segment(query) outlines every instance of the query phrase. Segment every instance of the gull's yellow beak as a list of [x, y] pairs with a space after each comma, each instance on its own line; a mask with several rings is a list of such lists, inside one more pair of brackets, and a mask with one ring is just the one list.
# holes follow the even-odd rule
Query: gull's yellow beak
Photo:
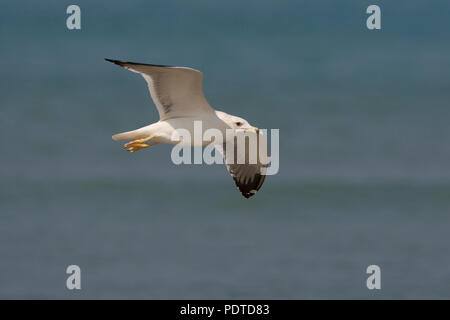
[[255, 127], [252, 126], [250, 130], [255, 132], [256, 134], [260, 134], [260, 132], [259, 128]]
[[242, 132], [252, 132], [257, 134], [258, 135], [262, 134], [262, 133], [259, 129], [259, 128], [252, 126], [249, 127], [241, 129], [237, 129], [238, 133], [239, 131]]

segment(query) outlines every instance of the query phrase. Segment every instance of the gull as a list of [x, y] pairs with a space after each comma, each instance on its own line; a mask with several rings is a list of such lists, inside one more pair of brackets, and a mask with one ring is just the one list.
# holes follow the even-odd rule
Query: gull
[[[159, 143], [178, 144], [180, 140], [174, 140], [172, 136], [175, 130], [183, 129], [189, 131], [193, 137], [194, 121], [201, 121], [203, 130], [215, 128], [222, 133], [225, 141], [214, 147], [223, 155], [228, 170], [245, 199], [253, 196], [261, 187], [264, 181], [267, 165], [262, 163], [259, 159], [255, 162], [248, 161], [250, 148], [246, 147], [240, 154], [234, 143], [234, 153], [227, 153], [227, 146], [231, 138], [228, 131], [238, 131], [256, 135], [258, 140], [264, 137], [258, 128], [251, 126], [245, 119], [216, 110], [211, 107], [204, 96], [202, 86], [203, 74], [199, 71], [192, 68], [128, 62], [110, 59], [104, 59], [128, 70], [139, 74], [146, 80], [150, 94], [159, 114], [159, 121], [138, 129], [113, 135], [112, 140], [133, 140], [123, 145], [132, 153]], [[199, 142], [191, 141], [188, 145], [199, 146]], [[201, 140], [201, 147], [211, 143]], [[243, 161], [235, 161], [236, 157], [247, 159]]]

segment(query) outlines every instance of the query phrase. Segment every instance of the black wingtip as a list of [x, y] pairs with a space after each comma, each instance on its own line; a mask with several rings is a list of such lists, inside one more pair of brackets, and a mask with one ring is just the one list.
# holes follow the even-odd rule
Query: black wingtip
[[120, 66], [123, 66], [125, 63], [119, 60], [110, 59], [106, 58], [103, 58], [107, 61], [113, 63]]
[[145, 66], [162, 67], [173, 67], [175, 66], [167, 65], [149, 64], [148, 64], [133, 62], [126, 61], [128, 62], [126, 62], [122, 61], [113, 59], [103, 58], [107, 61], [123, 67], [123, 66], [128, 65], [141, 65]]
[[242, 195], [247, 199], [255, 195], [260, 188], [261, 188], [266, 176], [258, 174], [255, 178], [254, 183], [247, 185], [243, 184], [239, 184], [235, 179], [235, 183]]

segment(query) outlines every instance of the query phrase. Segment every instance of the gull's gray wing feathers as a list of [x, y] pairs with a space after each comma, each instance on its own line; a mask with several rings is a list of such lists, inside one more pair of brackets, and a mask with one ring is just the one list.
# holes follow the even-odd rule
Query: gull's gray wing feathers
[[192, 68], [157, 65], [118, 61], [120, 60], [104, 59], [110, 62], [114, 63], [131, 71], [141, 74], [146, 81], [152, 98], [157, 108], [161, 120], [165, 120], [178, 117], [186, 117], [205, 114], [213, 111], [203, 94], [202, 83], [203, 76], [201, 72]]
[[[245, 154], [238, 154], [238, 150], [236, 141], [232, 144], [223, 143], [225, 144], [216, 146], [216, 149], [220, 152], [224, 158], [227, 169], [234, 180], [236, 185], [244, 197], [248, 198], [254, 195], [260, 189], [264, 182], [266, 176], [265, 173], [268, 165], [267, 162], [261, 162], [259, 154], [256, 163], [252, 164], [249, 160], [249, 151], [248, 144], [246, 144]], [[228, 151], [227, 153], [227, 148], [233, 148], [234, 150], [231, 155]], [[264, 137], [264, 147], [266, 147], [265, 137], [261, 135], [258, 138]], [[242, 164], [237, 161], [240, 157]]]

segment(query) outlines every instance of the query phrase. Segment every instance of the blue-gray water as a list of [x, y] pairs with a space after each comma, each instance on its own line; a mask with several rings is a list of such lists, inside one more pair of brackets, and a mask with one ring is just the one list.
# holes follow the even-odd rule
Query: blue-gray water
[[[450, 298], [450, 24], [450, 3], [446, 1], [125, 1], [7, 1], [3, 1], [0, 13], [1, 66], [0, 91], [0, 298], [385, 298]], [[158, 145], [131, 155], [109, 137], [115, 133], [139, 127], [158, 120], [144, 81], [137, 75], [102, 60], [106, 57], [150, 63], [191, 66], [204, 72], [204, 90], [210, 103], [217, 108], [243, 117], [260, 128], [280, 128], [280, 173], [268, 178], [255, 198], [243, 199], [223, 166], [176, 166], [170, 162], [170, 146]], [[66, 7], [74, 2], [82, 8], [82, 31], [69, 31], [66, 27]], [[382, 11], [382, 31], [368, 31], [365, 25], [367, 5], [379, 4]], [[82, 290], [76, 292], [65, 289], [67, 265], [78, 264], [82, 271]], [[366, 289], [366, 266], [377, 263], [382, 271], [382, 290], [374, 292]]]

